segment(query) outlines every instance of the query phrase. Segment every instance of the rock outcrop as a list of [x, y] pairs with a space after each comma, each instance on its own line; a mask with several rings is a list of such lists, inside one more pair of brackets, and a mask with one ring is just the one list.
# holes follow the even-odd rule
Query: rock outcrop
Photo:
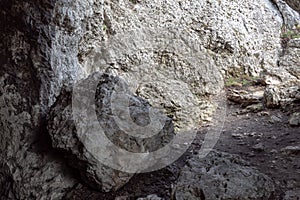
[[[83, 133], [79, 131], [80, 127], [75, 125], [76, 121], [74, 118], [75, 112], [72, 112], [72, 93], [65, 91], [59, 97], [55, 105], [51, 110], [48, 124], [48, 128], [52, 141], [53, 148], [60, 150], [66, 157], [70, 166], [77, 168], [83, 180], [93, 188], [104, 192], [115, 191], [127, 183], [134, 173], [127, 173], [113, 169], [104, 165], [98, 158], [99, 154], [105, 156], [99, 151], [91, 151], [98, 146], [104, 148], [105, 144], [99, 139], [102, 137], [97, 137], [86, 128]], [[93, 100], [88, 93], [94, 94], [90, 86], [92, 81], [97, 81], [98, 85], [95, 99], [97, 119], [92, 119], [91, 111], [86, 113], [82, 109], [75, 118], [88, 119], [88, 123], [95, 123], [99, 123], [105, 134], [115, 145], [128, 151], [137, 153], [144, 152], [151, 152], [163, 147], [170, 142], [174, 135], [173, 125], [171, 119], [157, 114], [155, 118], [163, 122], [162, 130], [154, 136], [145, 139], [132, 136], [129, 135], [119, 127], [115, 120], [112, 108], [112, 98], [114, 90], [120, 79], [106, 74], [95, 73], [91, 75], [86, 79], [82, 80], [80, 84], [80, 93], [84, 94], [79, 97], [81, 101], [92, 106], [94, 99]], [[129, 108], [131, 116], [134, 122], [144, 126], [150, 123], [149, 112], [150, 105], [144, 100], [127, 92], [126, 95], [130, 95], [130, 104]], [[114, 158], [117, 162], [126, 167], [126, 160], [122, 157], [116, 157], [111, 153], [110, 157]], [[85, 124], [81, 127], [89, 127], [89, 124]], [[97, 130], [97, 135], [101, 135], [100, 130]], [[73, 101], [73, 107], [76, 106]], [[85, 141], [93, 141], [88, 143]], [[104, 151], [109, 151], [109, 148]], [[96, 145], [94, 148], [92, 145]], [[141, 160], [142, 163], [146, 163]], [[88, 144], [91, 146], [86, 146]]]
[[[9, 200], [20, 199], [62, 199], [66, 193], [76, 186], [82, 180], [69, 164], [81, 170], [82, 178], [95, 188], [105, 190], [116, 189], [127, 182], [129, 174], [122, 175], [95, 162], [88, 153], [83, 152], [70, 118], [70, 90], [75, 82], [97, 71], [110, 73], [122, 78], [128, 82], [137, 105], [149, 103], [153, 107], [160, 106], [173, 121], [176, 131], [197, 127], [201, 122], [208, 120], [214, 109], [210, 98], [222, 90], [224, 75], [240, 72], [255, 75], [266, 69], [279, 69], [277, 64], [280, 58], [281, 48], [281, 29], [284, 20], [277, 7], [268, 0], [251, 2], [235, 0], [210, 1], [136, 0], [108, 1], [104, 0], [42, 0], [38, 2], [31, 0], [2, 0], [0, 10], [1, 43], [0, 48], [0, 162], [0, 198]], [[296, 62], [293, 66], [287, 65], [287, 78], [299, 76]], [[103, 176], [112, 178], [104, 183]], [[285, 57], [285, 60], [293, 61], [291, 57]], [[296, 51], [288, 55], [297, 56]]]
[[296, 0], [286, 0], [286, 1], [288, 5], [299, 13], [300, 13], [300, 6], [298, 1]]
[[177, 183], [174, 190], [175, 190], [174, 195], [176, 200], [186, 200], [184, 199], [195, 200], [203, 199], [212, 200], [221, 199], [225, 200], [234, 199], [246, 200], [257, 199], [272, 199], [272, 193], [275, 191], [274, 184], [271, 179], [254, 168], [248, 166], [246, 162], [237, 156], [214, 151], [209, 153], [207, 157], [203, 159], [197, 158], [197, 156], [188, 161], [188, 163], [181, 172]]

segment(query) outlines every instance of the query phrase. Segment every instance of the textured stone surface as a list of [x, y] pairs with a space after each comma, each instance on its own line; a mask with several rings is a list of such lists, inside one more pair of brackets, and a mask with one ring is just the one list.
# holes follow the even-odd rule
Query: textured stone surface
[[249, 200], [254, 199], [272, 199], [272, 194], [274, 191], [274, 185], [271, 179], [254, 168], [248, 166], [246, 162], [237, 156], [214, 151], [209, 153], [207, 157], [203, 159], [200, 159], [196, 157], [191, 159], [181, 172], [175, 190], [175, 200], [186, 200], [184, 199], [194, 200], [204, 199], [211, 200], [222, 199], [226, 200], [233, 199]]
[[[71, 93], [66, 92], [61, 94], [56, 104], [50, 111], [50, 118], [48, 124], [48, 128], [52, 141], [52, 146], [57, 149], [61, 150], [66, 156], [70, 165], [79, 169], [83, 180], [93, 188], [107, 192], [116, 190], [125, 184], [131, 178], [133, 174], [124, 173], [107, 167], [100, 162], [93, 153], [85, 145], [85, 140], [96, 140], [91, 135], [87, 134], [83, 136], [76, 129], [71, 107]], [[114, 144], [131, 152], [151, 152], [158, 149], [170, 142], [174, 134], [173, 126], [169, 118], [157, 115], [156, 118], [161, 117], [162, 121], [166, 121], [162, 130], [154, 136], [146, 139], [137, 138], [130, 136], [120, 128], [114, 119], [114, 115], [111, 108], [111, 100], [114, 89], [119, 80], [117, 77], [110, 76], [106, 74], [102, 75], [97, 73], [90, 75], [88, 79], [83, 80], [85, 87], [90, 82], [95, 80], [99, 82], [95, 98], [97, 118], [95, 123], [100, 123], [106, 135]], [[129, 109], [132, 118], [135, 123], [142, 125], [147, 125], [150, 121], [148, 114], [149, 110], [149, 104], [144, 100], [129, 93], [131, 101]], [[81, 87], [81, 92], [87, 96], [81, 96], [81, 100], [87, 103], [91, 101], [87, 94], [92, 88]], [[100, 141], [94, 141], [94, 144], [101, 145]]]
[[300, 78], [300, 61], [299, 57], [300, 53], [300, 38], [296, 39], [294, 39], [289, 41], [287, 50], [284, 55], [280, 60], [279, 65], [283, 68], [287, 70], [291, 75], [295, 77], [299, 80]]
[[[273, 0], [277, 6], [281, 14], [284, 21], [284, 25], [288, 28], [291, 29], [295, 27], [296, 25], [300, 24], [300, 14], [291, 8], [285, 1], [279, 0]], [[287, 2], [289, 2], [288, 0]]]
[[296, 105], [300, 98], [300, 83], [296, 82], [292, 82], [288, 83], [282, 83], [279, 85], [271, 85], [266, 88], [264, 94], [264, 99], [267, 107], [272, 108], [280, 107], [284, 108], [288, 108], [294, 106], [292, 105]]
[[297, 11], [299, 14], [300, 12], [300, 5], [298, 1], [296, 0], [286, 0], [286, 1], [290, 7]]
[[[176, 129], [192, 128], [199, 125], [199, 121], [207, 120], [209, 116], [213, 111], [213, 107], [203, 97], [218, 93], [223, 84], [220, 70], [225, 74], [235, 73], [236, 68], [245, 73], [257, 75], [264, 69], [276, 68], [281, 48], [280, 34], [282, 23], [281, 15], [276, 6], [268, 1], [251, 2], [227, 1], [170, 1], [164, 2], [157, 1], [123, 1], [117, 5], [114, 1], [104, 3], [104, 22], [97, 25], [105, 30], [104, 39], [97, 42], [90, 38], [84, 38], [79, 47], [83, 50], [80, 54], [83, 66], [86, 75], [94, 71], [111, 72], [120, 76], [132, 84], [132, 92], [136, 92], [140, 96], [146, 99], [155, 107], [163, 107], [174, 120]], [[169, 85], [176, 85], [171, 91]], [[86, 44], [91, 44], [87, 48]]]
[[165, 199], [161, 198], [154, 194], [150, 195], [146, 196], [148, 197], [143, 198], [139, 198], [136, 200], [163, 200]]
[[233, 90], [229, 90], [227, 95], [229, 100], [230, 100], [237, 103], [241, 104], [244, 106], [245, 106], [261, 102], [264, 96], [264, 92], [263, 90], [251, 91], [239, 90], [231, 89]]
[[300, 154], [300, 146], [288, 146], [286, 147], [285, 147], [281, 149], [281, 153], [283, 153], [283, 154], [291, 156], [292, 155], [296, 155]]
[[[54, 104], [58, 105], [57, 98], [65, 93], [61, 91], [63, 86], [69, 86], [80, 77], [84, 77], [95, 71], [106, 71], [118, 75], [134, 85], [132, 92], [146, 99], [152, 105], [160, 104], [175, 121], [176, 128], [197, 126], [201, 121], [208, 119], [213, 109], [208, 97], [217, 93], [222, 89], [223, 83], [221, 73], [235, 73], [236, 68], [242, 69], [243, 73], [257, 74], [264, 69], [274, 69], [274, 74], [284, 74], [285, 79], [294, 79], [298, 72], [295, 64], [293, 69], [282, 70], [277, 64], [280, 50], [280, 32], [283, 20], [276, 6], [266, 0], [253, 2], [227, 1], [170, 1], [153, 0], [133, 1], [76, 0], [72, 1], [52, 0], [42, 0], [38, 2], [31, 0], [2, 0], [1, 4], [0, 21], [1, 25], [0, 62], [0, 151], [0, 199], [61, 199], [67, 191], [72, 189], [80, 180], [67, 164], [60, 151], [53, 150], [46, 126], [46, 120], [49, 116], [49, 110]], [[116, 54], [98, 55], [100, 46], [104, 48], [114, 40], [112, 48]], [[73, 144], [76, 140], [70, 139], [66, 144], [70, 154], [79, 150], [77, 144]], [[154, 35], [158, 41], [150, 46], [142, 40]], [[66, 107], [61, 114], [62, 120], [68, 120], [70, 108]], [[160, 30], [168, 28], [168, 35], [159, 42]], [[52, 140], [54, 146], [63, 143], [66, 138], [56, 138]], [[145, 31], [137, 35], [145, 38], [132, 37], [135, 29]], [[169, 49], [163, 43], [174, 40], [182, 43], [172, 43]], [[104, 58], [104, 62], [94, 62], [94, 58]], [[186, 49], [195, 49], [198, 54], [193, 51], [188, 55]], [[132, 35], [131, 40], [124, 40], [124, 36]], [[164, 49], [159, 49], [157, 43], [163, 44]], [[296, 49], [289, 55], [298, 55]], [[285, 56], [285, 61], [294, 59]], [[146, 82], [142, 77], [147, 73]], [[191, 110], [196, 113], [188, 115]], [[112, 170], [98, 172], [107, 173]], [[298, 4], [293, 4], [296, 10]], [[138, 43], [132, 43], [134, 38]]]
[[293, 113], [290, 118], [289, 120], [289, 124], [292, 126], [300, 126], [300, 113]]
[[[286, 191], [285, 193], [284, 200], [295, 200], [299, 199], [300, 195], [300, 190], [298, 187], [298, 189]], [[300, 9], [299, 7], [299, 11], [300, 13]]]
[[[51, 148], [45, 125], [45, 119], [49, 104], [53, 102], [55, 98], [55, 94], [59, 94], [59, 88], [63, 82], [70, 82], [70, 76], [74, 75], [73, 70], [77, 68], [61, 60], [61, 55], [51, 53], [52, 43], [54, 43], [55, 25], [51, 23], [54, 10], [54, 2], [41, 1], [37, 3], [34, 1], [14, 1], [1, 1], [1, 25], [0, 76], [0, 128], [1, 132], [0, 137], [0, 161], [1, 165], [0, 194], [0, 199], [59, 199], [63, 197], [66, 191], [72, 188], [77, 183], [71, 171], [64, 163], [60, 155], [55, 153]], [[55, 57], [66, 65], [52, 67], [51, 59]], [[55, 75], [61, 73], [60, 77]]]

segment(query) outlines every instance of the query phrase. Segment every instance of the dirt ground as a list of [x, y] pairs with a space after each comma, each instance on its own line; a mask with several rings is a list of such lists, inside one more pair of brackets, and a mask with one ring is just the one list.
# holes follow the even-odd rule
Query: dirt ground
[[[250, 163], [250, 165], [255, 167], [260, 171], [273, 179], [277, 188], [276, 193], [277, 199], [282, 199], [286, 191], [292, 190], [296, 190], [300, 191], [300, 151], [284, 151], [284, 148], [291, 146], [300, 146], [300, 127], [291, 127], [288, 123], [289, 116], [292, 112], [299, 111], [300, 106], [292, 110], [266, 109], [258, 113], [236, 114], [244, 108], [239, 105], [228, 102], [227, 114], [221, 136], [216, 144], [215, 149], [230, 153], [237, 154]], [[66, 196], [66, 199], [87, 199], [108, 200], [117, 198], [119, 200], [136, 199], [139, 197], [146, 197], [147, 195], [154, 194], [167, 200], [171, 198], [171, 194], [172, 188], [176, 181], [180, 170], [184, 165], [186, 160], [198, 151], [206, 131], [205, 126], [199, 132], [189, 151], [176, 162], [165, 168], [155, 172], [135, 175], [126, 185], [117, 192], [105, 194], [93, 191], [82, 185], [79, 186]]]

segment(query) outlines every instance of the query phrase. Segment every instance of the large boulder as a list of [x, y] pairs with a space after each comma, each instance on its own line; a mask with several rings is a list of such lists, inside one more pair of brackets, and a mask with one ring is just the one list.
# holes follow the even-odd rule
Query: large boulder
[[[122, 129], [116, 121], [112, 107], [114, 99], [113, 92], [115, 91], [116, 85], [120, 83], [120, 79], [111, 75], [95, 73], [91, 75], [86, 79], [81, 81], [78, 87], [80, 87], [78, 93], [80, 93], [79, 99], [87, 105], [92, 105], [94, 100], [96, 103], [96, 111], [97, 118], [88, 117], [92, 115], [90, 111], [85, 116], [84, 111], [77, 113], [72, 109], [72, 104], [74, 109], [76, 100], [73, 96], [73, 105], [72, 102], [72, 93], [66, 91], [61, 94], [56, 103], [50, 112], [50, 117], [47, 125], [52, 141], [53, 148], [60, 150], [66, 157], [70, 166], [77, 168], [82, 178], [87, 184], [96, 189], [106, 192], [115, 191], [124, 185], [132, 177], [133, 173], [126, 173], [112, 168], [105, 165], [97, 158], [101, 152], [91, 150], [98, 146], [105, 148], [100, 138], [89, 132], [88, 124], [84, 124], [80, 126], [76, 126], [76, 118], [91, 120], [96, 120], [93, 122], [88, 121], [88, 123], [99, 123], [105, 134], [115, 145], [128, 151], [137, 153], [154, 151], [162, 147], [170, 142], [174, 135], [173, 125], [170, 118], [159, 115], [154, 116], [164, 123], [162, 129], [155, 136], [143, 139], [138, 137], [137, 132], [136, 137], [127, 134], [132, 134]], [[137, 125], [145, 126], [151, 122], [149, 114], [149, 109], [150, 105], [144, 100], [127, 92], [126, 95], [130, 95], [130, 105], [129, 103], [130, 116]], [[97, 84], [97, 89], [95, 99], [90, 99], [89, 93], [93, 94], [90, 87], [94, 80]], [[122, 156], [113, 158], [126, 168], [126, 160], [124, 161]], [[83, 135], [80, 129], [86, 129]], [[121, 105], [118, 101], [116, 107]], [[89, 110], [88, 106], [83, 110]], [[121, 112], [125, 112], [122, 108]], [[85, 141], [93, 141], [89, 143]], [[114, 157], [113, 153], [110, 157]], [[90, 145], [96, 145], [95, 147]]]
[[248, 165], [246, 161], [243, 160], [238, 156], [220, 152], [212, 151], [206, 157], [201, 159], [197, 156], [189, 160], [185, 167], [181, 171], [179, 178], [174, 190], [174, 195], [176, 200], [216, 200], [220, 199], [225, 200], [237, 199], [242, 200], [256, 200], [261, 199], [268, 200], [272, 200], [272, 195], [275, 190], [273, 181], [267, 176], [261, 173], [256, 169]]

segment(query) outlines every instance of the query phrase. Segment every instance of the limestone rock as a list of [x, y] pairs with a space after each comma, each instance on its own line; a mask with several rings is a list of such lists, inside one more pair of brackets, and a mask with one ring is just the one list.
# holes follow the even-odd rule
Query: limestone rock
[[206, 158], [202, 159], [195, 157], [188, 161], [188, 164], [183, 169], [179, 177], [179, 179], [175, 188], [175, 196], [176, 200], [186, 200], [184, 199], [195, 200], [204, 199], [211, 200], [222, 199], [226, 200], [233, 199], [247, 200], [254, 199], [271, 199], [274, 191], [274, 184], [271, 179], [254, 168], [248, 166], [247, 163], [237, 156], [219, 152], [210, 152]]
[[[65, 153], [69, 161], [70, 166], [78, 168], [84, 181], [93, 188], [107, 192], [116, 190], [129, 181], [133, 174], [122, 172], [103, 165], [97, 157], [100, 152], [88, 150], [92, 147], [87, 147], [85, 141], [92, 140], [94, 145], [103, 147], [101, 141], [96, 137], [87, 133], [82, 134], [75, 125], [76, 122], [73, 119], [74, 113], [71, 108], [71, 92], [63, 92], [54, 106], [51, 110], [48, 124], [48, 128], [52, 141], [52, 147], [58, 149]], [[95, 101], [96, 107], [97, 119], [89, 118], [82, 113], [79, 113], [82, 119], [86, 118], [96, 121], [93, 123], [100, 123], [100, 127], [104, 130], [106, 136], [117, 146], [131, 152], [151, 152], [160, 148], [170, 141], [174, 134], [173, 126], [169, 118], [157, 115], [155, 117], [165, 121], [164, 128], [154, 136], [149, 138], [143, 139], [131, 136], [116, 123], [112, 109], [113, 93], [114, 89], [120, 80], [116, 77], [105, 74], [96, 73], [91, 75], [86, 79], [81, 82], [85, 82], [80, 89], [81, 98], [86, 104], [90, 104], [93, 100], [89, 99], [89, 93], [92, 88], [88, 88], [89, 82], [96, 80], [98, 84]], [[130, 96], [131, 103], [129, 108], [131, 117], [135, 123], [145, 126], [150, 123], [149, 114], [149, 104], [144, 100], [129, 93], [125, 93]], [[120, 159], [118, 156], [114, 159]], [[123, 164], [126, 166], [126, 162]], [[73, 107], [75, 106], [73, 102]], [[83, 123], [83, 128], [85, 127]]]
[[300, 152], [300, 146], [289, 146], [282, 148], [281, 151], [283, 154], [288, 155], [298, 155]]
[[289, 190], [285, 192], [284, 200], [298, 200], [300, 197], [300, 189], [298, 188], [299, 189]]
[[296, 39], [290, 40], [288, 44], [288, 48], [286, 53], [284, 55], [280, 60], [279, 64], [282, 68], [286, 69], [289, 73], [298, 79], [300, 79], [300, 68], [299, 70], [300, 62], [299, 56], [300, 52], [300, 38], [298, 38]]
[[289, 1], [275, 0], [273, 0], [276, 4], [277, 5], [280, 12], [283, 18], [285, 26], [289, 28], [290, 29], [294, 28], [294, 27], [300, 23], [300, 14], [292, 9], [286, 2], [289, 2]]
[[259, 143], [255, 145], [251, 148], [254, 150], [259, 151], [264, 151], [265, 149], [265, 145], [263, 143]]
[[298, 82], [291, 82], [289, 83], [283, 83], [279, 85], [271, 85], [266, 88], [264, 94], [264, 99], [267, 107], [271, 108], [280, 107], [285, 108], [294, 104], [300, 99], [300, 83]]
[[299, 126], [300, 124], [300, 113], [293, 113], [289, 120], [289, 124], [292, 126]]
[[155, 194], [151, 194], [153, 195], [149, 195], [145, 198], [139, 198], [136, 200], [164, 200], [164, 199], [159, 197]]
[[266, 102], [266, 106], [270, 108], [279, 107], [280, 105], [280, 101], [281, 99], [279, 93], [279, 89], [277, 87], [273, 86], [268, 86], [270, 87], [267, 87], [264, 94], [265, 102]]
[[300, 13], [300, 6], [298, 1], [296, 0], [285, 0], [289, 6], [299, 13]]
[[[66, 160], [51, 147], [51, 142], [54, 147], [61, 150], [68, 159], [68, 163], [81, 169], [86, 181], [96, 188], [116, 189], [128, 180], [128, 174], [122, 175], [94, 163], [90, 166], [85, 166], [92, 158], [79, 157], [89, 154], [82, 150], [77, 138], [73, 135], [70, 102], [61, 96], [70, 95], [70, 91], [61, 91], [66, 87], [72, 86], [75, 80], [85, 77], [96, 71], [113, 73], [138, 87], [133, 87], [134, 101], [133, 105], [147, 105], [138, 95], [154, 105], [162, 103], [169, 116], [175, 119], [175, 128], [198, 126], [200, 122], [208, 119], [214, 110], [210, 97], [217, 94], [223, 87], [223, 75], [238, 70], [250, 74], [259, 74], [262, 70], [276, 67], [281, 47], [280, 31], [283, 24], [283, 20], [277, 7], [267, 0], [253, 2], [236, 0], [212, 1], [191, 1], [155, 0], [135, 1], [77, 0], [71, 1], [55, 0], [43, 0], [38, 2], [31, 0], [2, 1], [0, 15], [1, 35], [0, 62], [0, 149], [1, 153], [0, 160], [0, 198], [9, 200], [20, 199], [60, 199], [80, 181], [73, 169], [66, 165]], [[101, 180], [109, 174], [119, 180], [109, 180], [103, 185]], [[52, 135], [50, 139], [46, 125], [47, 119], [51, 121], [48, 126]], [[147, 116], [138, 110], [133, 116]], [[294, 66], [290, 71], [297, 75], [298, 71]], [[292, 75], [287, 72], [286, 79], [291, 79]], [[60, 111], [55, 121], [55, 110]], [[146, 117], [138, 123], [147, 123]], [[286, 56], [284, 60], [295, 60]], [[142, 147], [134, 146], [138, 151]], [[105, 169], [103, 173], [96, 169]], [[293, 55], [298, 55], [295, 48]], [[51, 117], [49, 111], [52, 106]], [[89, 172], [92, 176], [86, 177]], [[119, 184], [112, 185], [114, 181]], [[59, 127], [63, 129], [54, 130]]]
[[256, 104], [260, 102], [263, 98], [264, 92], [263, 90], [253, 91], [240, 90], [232, 89], [233, 90], [229, 90], [228, 95], [228, 99], [232, 101], [243, 105], [244, 106], [250, 105], [252, 104]]

